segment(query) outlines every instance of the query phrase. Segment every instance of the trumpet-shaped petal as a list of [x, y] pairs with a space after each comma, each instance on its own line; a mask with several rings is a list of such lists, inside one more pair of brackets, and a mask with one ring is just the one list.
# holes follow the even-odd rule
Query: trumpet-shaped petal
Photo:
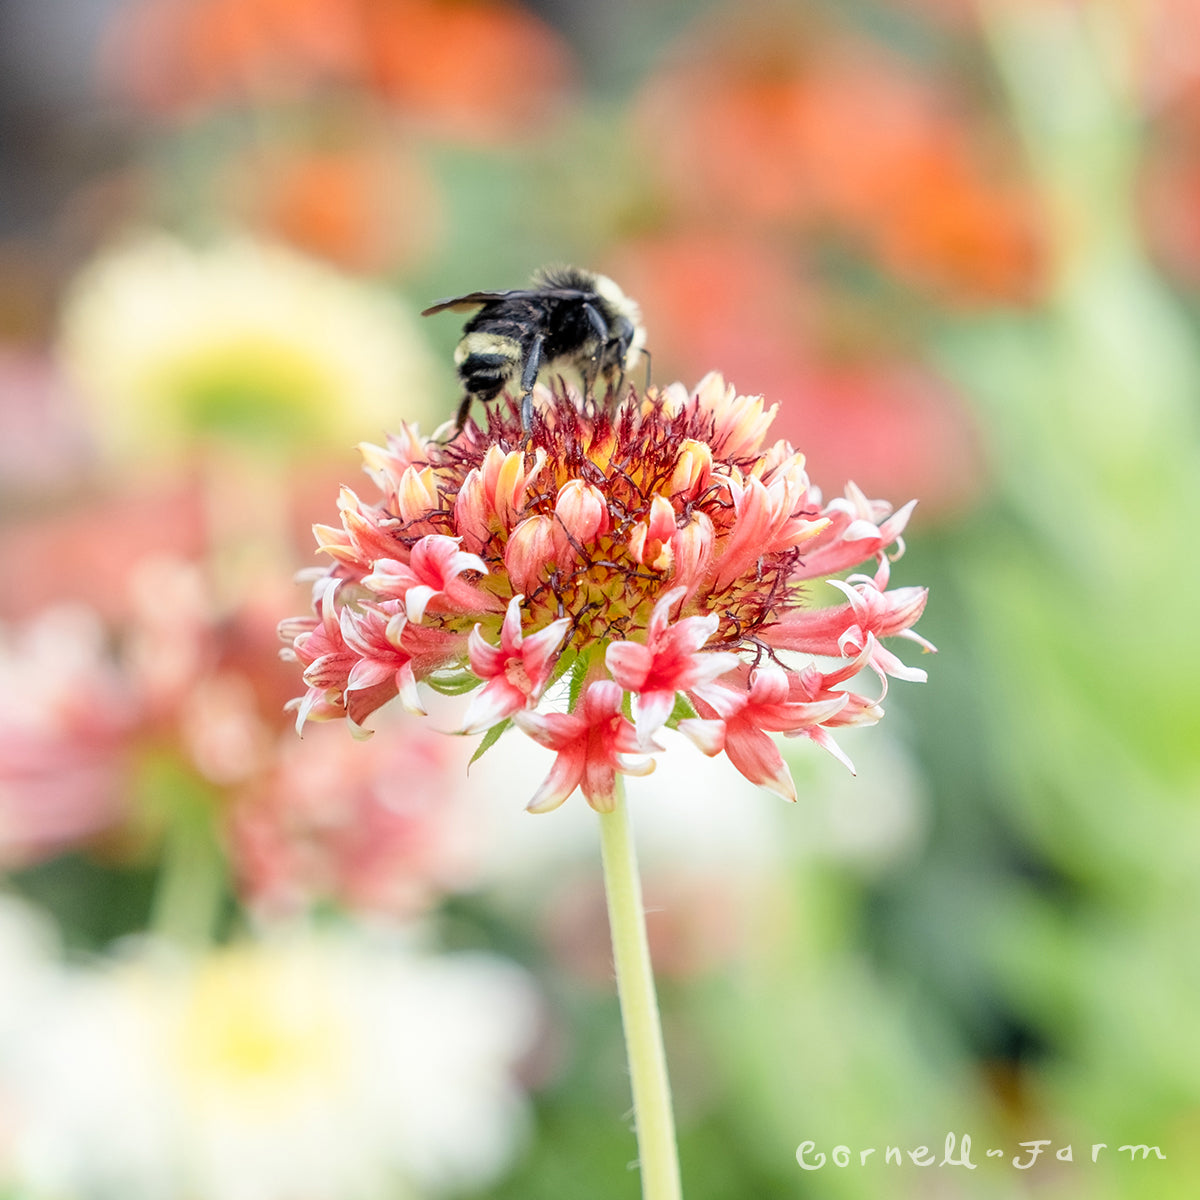
[[818, 516], [816, 508], [804, 508], [808, 479], [799, 468], [778, 476], [767, 483], [752, 476], [743, 484], [731, 479], [728, 483], [737, 520], [735, 530], [726, 543], [716, 565], [716, 587], [724, 586], [753, 569], [753, 565], [765, 556], [787, 551], [819, 534], [826, 527], [827, 519]]
[[935, 647], [910, 629], [924, 611], [928, 589], [913, 587], [886, 590], [889, 572], [888, 559], [882, 558], [874, 578], [853, 575], [848, 581], [830, 580], [830, 584], [847, 595], [848, 603], [821, 609], [795, 610], [761, 632], [762, 640], [775, 648], [831, 657], [857, 655], [870, 644], [869, 665], [879, 673], [909, 681], [922, 682], [927, 678], [925, 670], [908, 667], [877, 641], [881, 637], [900, 636], [916, 641], [928, 652], [935, 652]]
[[[813, 701], [792, 699], [793, 686], [788, 672], [779, 667], [768, 666], [737, 674], [733, 679], [700, 686], [690, 695], [702, 719], [724, 722], [724, 738], [717, 738], [711, 727], [705, 731], [709, 746], [717, 745], [746, 778], [792, 802], [797, 798], [791, 774], [769, 732], [799, 733], [827, 722], [850, 702], [847, 693], [834, 693]], [[694, 722], [681, 722], [680, 728], [704, 749], [704, 742], [698, 737]]]
[[289, 703], [297, 714], [296, 727], [299, 734], [308, 720], [328, 720], [346, 716], [343, 696], [347, 681], [357, 659], [355, 652], [344, 643], [335, 599], [342, 582], [334, 577], [325, 577], [313, 587], [313, 602], [316, 618], [282, 623], [279, 632], [291, 645], [280, 654], [301, 663], [303, 670], [303, 682], [308, 686], [305, 695]]
[[372, 561], [397, 554], [398, 547], [391, 532], [399, 522], [377, 509], [364, 505], [351, 489], [342, 487], [338, 502], [342, 524], [341, 529], [325, 525], [313, 525], [313, 531], [320, 551], [328, 554], [356, 575], [366, 574]]
[[653, 760], [639, 755], [646, 749], [639, 742], [634, 727], [621, 712], [623, 691], [616, 682], [601, 680], [591, 683], [586, 689], [576, 712], [570, 714], [517, 712], [514, 719], [521, 728], [540, 744], [558, 753], [550, 772], [527, 806], [530, 812], [546, 812], [560, 806], [577, 787], [581, 788], [589, 804], [599, 812], [613, 809], [616, 773], [643, 775], [651, 772], [655, 765]]
[[902, 533], [916, 504], [914, 499], [895, 512], [885, 502], [871, 501], [852, 483], [847, 485], [845, 497], [832, 500], [823, 511], [829, 524], [804, 546], [802, 561], [793, 572], [793, 579], [820, 578], [842, 572], [870, 558], [878, 557], [893, 545], [899, 544], [896, 556], [903, 550]]
[[467, 571], [487, 573], [487, 565], [479, 556], [459, 549], [458, 539], [440, 535], [429, 535], [420, 539], [412, 549], [410, 561], [405, 563], [392, 559], [376, 561], [373, 572], [363, 580], [363, 584], [381, 596], [403, 599], [409, 620], [420, 623], [431, 604], [437, 611], [464, 613], [496, 610], [501, 607], [495, 597], [460, 577]]
[[709, 372], [697, 387], [689, 406], [693, 413], [711, 422], [711, 443], [713, 451], [730, 460], [742, 458], [755, 453], [774, 418], [778, 405], [765, 411], [762, 396], [740, 396], [717, 372]]
[[476, 625], [469, 638], [469, 662], [474, 675], [486, 681], [483, 688], [474, 695], [464, 719], [462, 733], [478, 733], [525, 708], [539, 697], [549, 680], [558, 648], [570, 625], [569, 619], [561, 618], [528, 637], [523, 636], [521, 629], [521, 594], [510, 601], [502, 627], [499, 646], [490, 645], [480, 634], [480, 626]]
[[405, 622], [404, 614], [373, 607], [357, 611], [347, 607], [341, 610], [341, 629], [344, 644], [359, 656], [345, 683], [345, 703], [348, 717], [360, 727], [366, 717], [398, 694], [409, 712], [424, 714], [425, 710], [418, 695], [411, 655], [401, 647], [400, 632]]
[[676, 704], [676, 694], [712, 680], [736, 668], [740, 660], [732, 653], [716, 651], [701, 652], [701, 648], [717, 630], [719, 621], [715, 614], [689, 617], [670, 623], [669, 611], [684, 599], [685, 588], [676, 588], [664, 595], [655, 606], [644, 643], [625, 641], [613, 643], [607, 649], [605, 662], [614, 679], [625, 689], [638, 694], [637, 733], [643, 745], [666, 721]]

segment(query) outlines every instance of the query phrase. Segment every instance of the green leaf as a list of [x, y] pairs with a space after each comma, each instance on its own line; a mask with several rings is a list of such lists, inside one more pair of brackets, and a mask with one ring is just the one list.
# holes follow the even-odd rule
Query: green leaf
[[468, 763], [468, 768], [484, 755], [499, 739], [502, 734], [513, 724], [511, 718], [507, 718], [488, 729]]

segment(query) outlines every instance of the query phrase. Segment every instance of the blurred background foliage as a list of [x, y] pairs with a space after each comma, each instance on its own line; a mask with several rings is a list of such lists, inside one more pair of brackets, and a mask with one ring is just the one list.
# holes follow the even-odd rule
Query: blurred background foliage
[[[851, 746], [860, 774], [795, 753], [802, 802], [793, 810], [677, 753], [634, 794], [689, 1197], [1193, 1197], [1200, 1174], [1200, 705], [1191, 516], [1200, 510], [1200, 4], [1193, 0], [753, 0], [735, 4], [472, 0], [9, 0], [0, 11], [0, 1189], [5, 1200], [633, 1197], [629, 1101], [590, 814], [579, 798], [553, 817], [520, 813], [545, 764], [504, 742], [466, 776], [467, 748], [401, 716], [364, 746], [337, 727], [296, 739], [281, 709], [299, 682], [275, 657], [275, 622], [299, 608], [291, 572], [310, 562], [307, 525], [333, 519], [337, 484], [357, 479], [355, 445], [406, 419], [429, 429], [453, 413], [455, 320], [415, 318], [433, 298], [519, 284], [544, 261], [575, 261], [613, 275], [643, 306], [657, 380], [695, 383], [709, 368], [781, 405], [775, 429], [805, 451], [816, 483], [920, 504], [896, 580], [932, 587], [921, 631], [940, 647], [927, 687], [893, 692], [888, 722]], [[979, 1169], [880, 1165], [885, 1145], [940, 1147], [948, 1131], [972, 1136]], [[873, 1165], [801, 1172], [795, 1149], [879, 1146]], [[1054, 1143], [1029, 1171], [1009, 1165], [1035, 1137]], [[1167, 1159], [1131, 1162], [1124, 1143], [1160, 1145]]]

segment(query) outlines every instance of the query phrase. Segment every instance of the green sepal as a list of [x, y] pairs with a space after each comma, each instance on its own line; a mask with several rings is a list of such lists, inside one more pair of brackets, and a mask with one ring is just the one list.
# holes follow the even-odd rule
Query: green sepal
[[469, 672], [461, 671], [439, 675], [435, 674], [427, 677], [423, 681], [434, 690], [444, 695], [463, 695], [477, 688], [481, 682], [479, 677]]
[[560, 652], [542, 694], [548, 693], [568, 672], [574, 668], [580, 656], [568, 648]]
[[574, 712], [582, 693], [584, 683], [587, 677], [590, 664], [590, 655], [581, 653], [571, 665], [571, 675], [568, 696], [568, 712]]
[[673, 709], [666, 723], [668, 727], [675, 728], [680, 720], [697, 718], [699, 714], [683, 692], [677, 692]]

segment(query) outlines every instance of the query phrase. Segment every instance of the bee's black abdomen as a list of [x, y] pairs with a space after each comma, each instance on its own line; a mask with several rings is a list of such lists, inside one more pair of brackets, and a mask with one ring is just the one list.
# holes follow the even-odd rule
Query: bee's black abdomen
[[470, 375], [484, 378], [491, 376], [498, 378], [512, 374], [513, 368], [513, 358], [499, 354], [473, 353], [469, 355], [463, 361], [459, 369], [462, 375]]

